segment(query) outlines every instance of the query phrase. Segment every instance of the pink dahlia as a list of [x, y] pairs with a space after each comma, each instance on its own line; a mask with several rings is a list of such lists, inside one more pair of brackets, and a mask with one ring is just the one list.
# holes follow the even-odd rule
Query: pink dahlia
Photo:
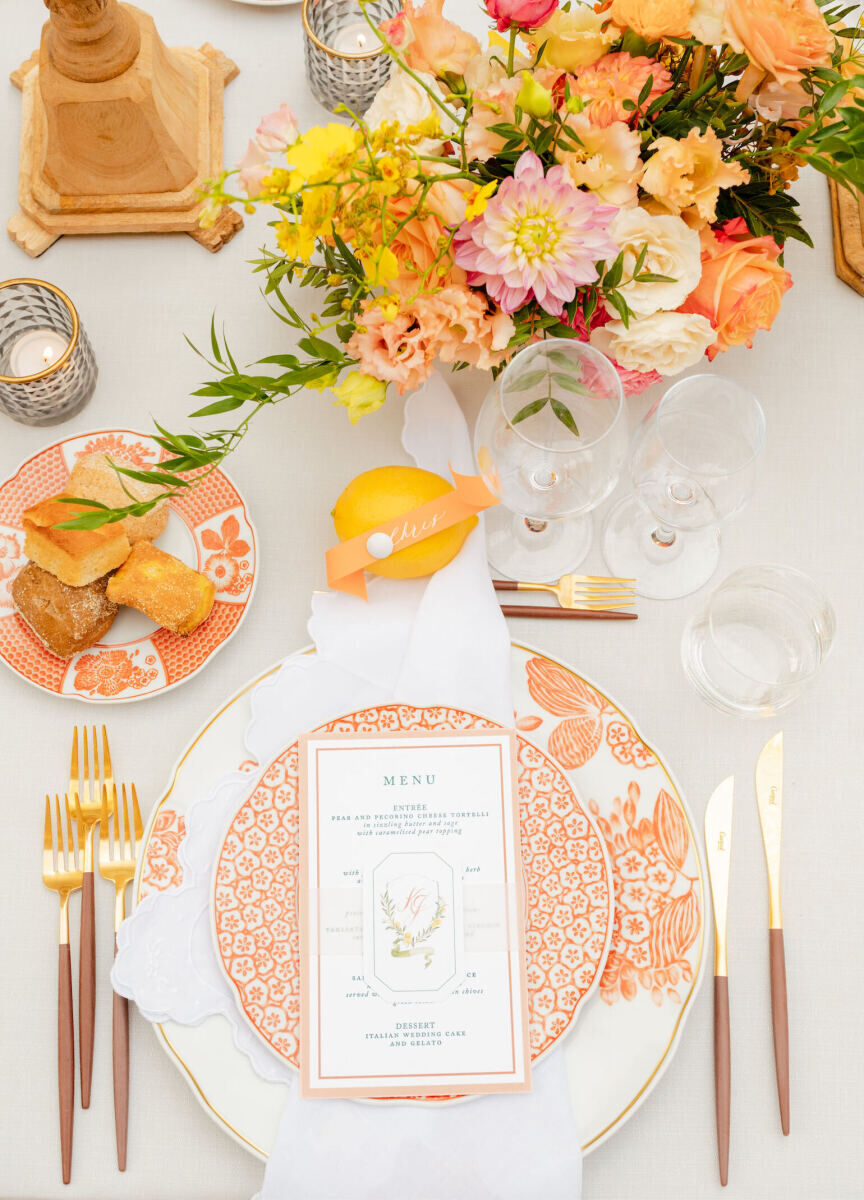
[[619, 209], [600, 204], [594, 195], [574, 187], [564, 166], [556, 165], [544, 176], [542, 161], [531, 151], [524, 151], [516, 164], [513, 177], [504, 180], [481, 216], [463, 223], [455, 234], [453, 245], [454, 261], [468, 272], [468, 282], [483, 287], [505, 312], [513, 312], [533, 297], [539, 306], [552, 315], [562, 315], [563, 305], [574, 298], [577, 287], [597, 281], [596, 262], [615, 256], [618, 248], [608, 233], [608, 225]]

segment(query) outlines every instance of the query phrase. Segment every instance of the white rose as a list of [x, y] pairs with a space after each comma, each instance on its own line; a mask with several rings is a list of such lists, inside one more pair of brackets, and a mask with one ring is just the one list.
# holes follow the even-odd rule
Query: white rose
[[631, 320], [628, 330], [621, 321], [612, 321], [592, 332], [590, 339], [591, 344], [626, 369], [646, 373], [653, 370], [662, 375], [674, 375], [696, 364], [716, 339], [716, 333], [707, 318], [699, 315], [672, 311], [656, 313], [637, 320]]
[[725, 30], [725, 0], [695, 0], [689, 21], [690, 33], [706, 46], [720, 45], [727, 40]]
[[[404, 71], [394, 68], [391, 78], [378, 92], [363, 118], [366, 124], [373, 128], [386, 122], [396, 122], [403, 127], [417, 124], [432, 115], [438, 118], [442, 133], [441, 139], [425, 139], [415, 145], [420, 154], [438, 153], [442, 145], [456, 130], [456, 122], [441, 109], [418, 82]], [[420, 80], [433, 91], [440, 92], [434, 75], [424, 72], [415, 72]]]
[[[620, 211], [610, 224], [610, 234], [623, 252], [623, 282], [619, 289], [631, 310], [638, 316], [645, 317], [661, 310], [676, 309], [696, 287], [701, 277], [701, 251], [699, 234], [676, 215], [652, 215], [639, 207]], [[646, 244], [647, 251], [639, 272], [669, 276], [674, 282], [638, 282], [631, 279], [638, 257]], [[613, 316], [617, 311], [607, 302], [607, 309]]]

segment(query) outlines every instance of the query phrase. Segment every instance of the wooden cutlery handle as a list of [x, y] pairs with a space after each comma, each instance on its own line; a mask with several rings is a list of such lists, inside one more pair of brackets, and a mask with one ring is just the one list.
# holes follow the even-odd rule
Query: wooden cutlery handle
[[92, 872], [84, 872], [82, 887], [79, 992], [79, 1022], [81, 1101], [82, 1108], [87, 1109], [90, 1103], [94, 1039], [95, 1009], [95, 937], [94, 878]]
[[715, 1071], [716, 1121], [720, 1182], [725, 1187], [728, 1181], [728, 1169], [730, 1130], [731, 1066], [728, 976], [714, 976], [714, 1049]]
[[565, 609], [550, 605], [537, 606], [527, 605], [513, 605], [501, 604], [501, 610], [505, 616], [514, 617], [530, 617], [544, 619], [633, 620], [637, 619], [637, 613], [611, 610], [583, 610]]
[[128, 1000], [114, 991], [113, 996], [113, 1072], [115, 1127], [118, 1169], [123, 1172], [126, 1168], [129, 1092], [129, 1023]]
[[788, 1136], [790, 1128], [789, 1061], [788, 1021], [784, 939], [782, 928], [771, 928], [769, 933], [771, 994], [774, 1050], [782, 1133]]
[[64, 1184], [70, 1183], [74, 1113], [74, 1082], [75, 1058], [70, 948], [68, 943], [59, 945], [58, 996], [58, 1085], [62, 1174]]
[[519, 585], [518, 581], [512, 580], [492, 579], [493, 586], [496, 591], [515, 591], [519, 590]]

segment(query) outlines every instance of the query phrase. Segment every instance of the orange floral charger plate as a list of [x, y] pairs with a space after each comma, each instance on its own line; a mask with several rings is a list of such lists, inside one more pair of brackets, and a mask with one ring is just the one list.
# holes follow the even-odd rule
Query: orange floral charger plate
[[[570, 1029], [582, 1004], [597, 985], [609, 951], [613, 917], [611, 872], [603, 837], [580, 804], [560, 767], [522, 734], [517, 741], [517, 792], [519, 797], [523, 875], [527, 900], [526, 945], [531, 1058], [535, 1062]], [[265, 768], [253, 790], [230, 822], [215, 863], [212, 913], [217, 952], [245, 1019], [280, 1059], [298, 1070], [300, 985], [298, 904], [299, 842], [299, 750], [295, 741]], [[501, 728], [498, 724], [460, 709], [445, 707], [423, 708], [394, 704], [355, 712], [329, 722], [315, 732], [361, 734], [404, 731]], [[443, 1095], [425, 1100], [445, 1101], [462, 1097]]]
[[252, 598], [256, 580], [256, 534], [242, 497], [225, 474], [216, 469], [195, 489], [172, 500], [168, 525], [157, 545], [210, 577], [216, 588], [216, 600], [210, 617], [188, 637], [177, 637], [133, 609], [122, 608], [104, 641], [66, 661], [51, 654], [14, 610], [9, 589], [16, 572], [26, 561], [20, 514], [39, 500], [63, 490], [71, 469], [79, 457], [99, 451], [120, 456], [145, 469], [169, 456], [148, 435], [127, 430], [103, 430], [68, 438], [44, 448], [20, 465], [15, 475], [0, 486], [0, 659], [30, 683], [52, 694], [92, 702], [124, 702], [144, 699], [169, 690], [195, 674], [236, 633]]
[[[563, 1042], [579, 1136], [585, 1153], [597, 1147], [621, 1126], [653, 1090], [672, 1057], [702, 976], [704, 961], [704, 873], [692, 820], [679, 788], [660, 755], [646, 744], [632, 720], [598, 688], [561, 663], [526, 646], [512, 645], [512, 666], [517, 728], [525, 741], [557, 761], [603, 838], [613, 874], [614, 913], [610, 951], [594, 993], [580, 1009], [578, 1022]], [[208, 1113], [244, 1147], [264, 1158], [274, 1142], [285, 1097], [284, 1085], [263, 1081], [233, 1042], [232, 1025], [222, 1016], [212, 1016], [196, 1027], [167, 1023], [157, 1027], [158, 1036]], [[177, 852], [185, 833], [185, 813], [217, 776], [236, 767], [243, 754], [243, 736], [250, 717], [249, 695], [256, 684], [279, 668], [275, 667], [251, 682], [211, 718], [180, 759], [170, 785], [151, 816], [136, 886], [136, 896], [177, 886], [183, 881]], [[258, 773], [259, 765], [247, 761], [242, 768]]]

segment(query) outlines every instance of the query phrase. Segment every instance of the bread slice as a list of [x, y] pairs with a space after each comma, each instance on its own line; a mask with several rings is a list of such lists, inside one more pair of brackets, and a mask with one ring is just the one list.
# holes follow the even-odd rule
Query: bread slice
[[215, 597], [215, 587], [210, 579], [149, 542], [139, 541], [135, 545], [125, 563], [109, 581], [106, 595], [114, 602], [138, 609], [158, 624], [179, 635], [189, 635], [210, 615]]
[[70, 587], [34, 563], [29, 561], [17, 574], [11, 585], [11, 596], [19, 614], [47, 649], [56, 656], [67, 659], [95, 644], [107, 633], [114, 621], [118, 608], [105, 594], [109, 577], [104, 576], [82, 587]]
[[[95, 500], [113, 508], [126, 507], [135, 500], [150, 500], [164, 490], [157, 484], [147, 484], [117, 474], [111, 465], [135, 469], [135, 464], [116, 455], [97, 452], [80, 458], [72, 470], [67, 487], [68, 495]], [[141, 540], [154, 541], [165, 529], [169, 516], [168, 500], [162, 499], [147, 513], [139, 517], [127, 517], [121, 522], [131, 544]]]
[[71, 587], [85, 586], [121, 565], [128, 557], [131, 547], [125, 531], [119, 524], [109, 524], [93, 530], [69, 530], [52, 527], [94, 510], [81, 505], [63, 503], [58, 496], [41, 501], [23, 513], [22, 521], [25, 534], [24, 551], [32, 561]]

